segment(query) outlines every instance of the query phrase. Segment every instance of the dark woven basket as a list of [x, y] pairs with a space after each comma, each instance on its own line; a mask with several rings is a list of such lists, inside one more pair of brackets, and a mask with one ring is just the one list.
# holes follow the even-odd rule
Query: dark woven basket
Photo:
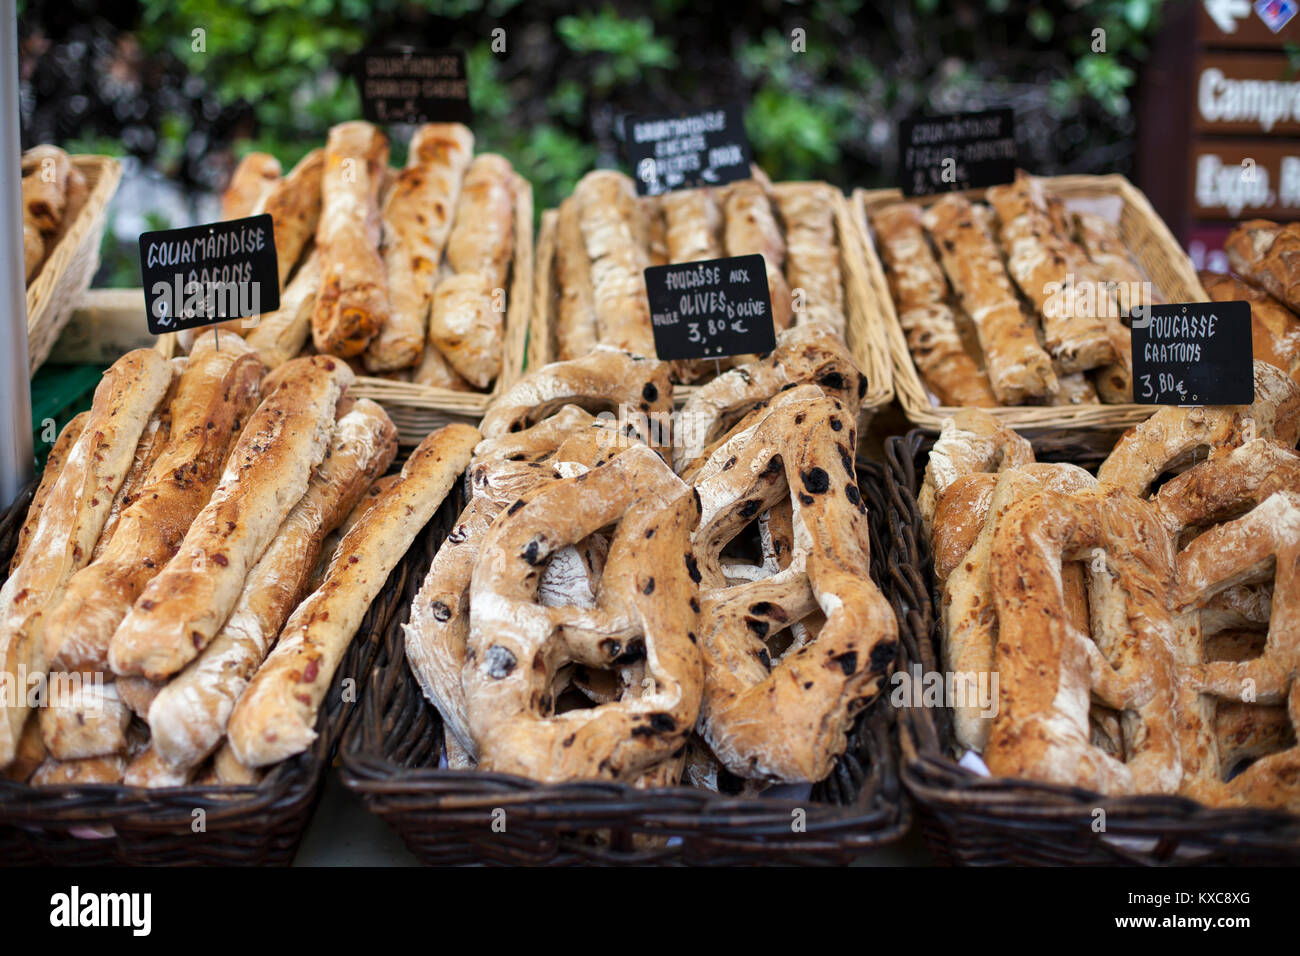
[[[110, 785], [32, 787], [0, 778], [0, 863], [7, 865], [289, 865], [309, 821], [336, 746], [356, 706], [355, 700], [396, 611], [403, 606], [407, 569], [406, 558], [396, 567], [370, 608], [340, 665], [316, 725], [317, 739], [309, 750], [277, 765], [256, 786], [230, 787], [195, 786], [155, 789]], [[0, 566], [7, 570], [35, 485], [24, 491], [0, 520]], [[343, 680], [351, 679], [349, 699], [345, 702]]]
[[[443, 734], [439, 713], [425, 700], [405, 660], [401, 626], [432, 558], [457, 512], [447, 510], [443, 527], [429, 528], [413, 550], [420, 552], [407, 581], [406, 610], [394, 618], [356, 719], [345, 735], [342, 749], [343, 781], [399, 832], [413, 853], [428, 863], [718, 865], [787, 863], [844, 864], [864, 851], [896, 839], [907, 830], [909, 816], [893, 755], [896, 744], [893, 714], [883, 693], [856, 721], [846, 753], [828, 778], [815, 785], [808, 800], [730, 797], [688, 787], [644, 790], [617, 783], [588, 782], [548, 785], [509, 775], [439, 769]], [[882, 468], [859, 459], [860, 486], [870, 505], [874, 575], [887, 558]], [[805, 818], [804, 832], [792, 832], [792, 820]], [[505, 810], [506, 832], [493, 830]]]
[[[1084, 789], [1012, 779], [984, 778], [957, 765], [953, 758], [951, 711], [946, 708], [900, 708], [899, 727], [903, 780], [915, 800], [920, 828], [937, 861], [955, 865], [1111, 865], [1122, 864], [1293, 865], [1300, 862], [1300, 818], [1283, 812], [1252, 809], [1210, 809], [1186, 798], [1155, 796], [1105, 797]], [[924, 672], [941, 672], [938, 598], [929, 543], [915, 502], [934, 437], [915, 430], [904, 437], [889, 438], [886, 447], [894, 576], [891, 597], [900, 621], [901, 669], [918, 664]], [[1057, 445], [1036, 449], [1040, 460], [1068, 460], [1089, 468], [1100, 463], [1097, 452]], [[1098, 810], [1105, 810], [1105, 832], [1097, 832]]]

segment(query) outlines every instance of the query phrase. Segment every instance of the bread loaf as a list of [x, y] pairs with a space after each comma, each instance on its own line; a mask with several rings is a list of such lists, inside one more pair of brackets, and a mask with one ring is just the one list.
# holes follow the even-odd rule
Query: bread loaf
[[131, 719], [131, 711], [121, 699], [114, 683], [105, 683], [95, 675], [95, 680], [88, 675], [62, 675], [55, 679], [58, 690], [40, 712], [40, 723], [43, 742], [50, 755], [60, 760], [80, 759], [105, 756], [124, 750], [126, 729]]
[[386, 469], [396, 451], [396, 430], [381, 406], [362, 398], [336, 424], [326, 457], [312, 478], [306, 493], [287, 517], [249, 576], [234, 610], [213, 642], [187, 667], [159, 692], [148, 710], [154, 746], [165, 761], [175, 768], [196, 767], [222, 740], [231, 711], [301, 596], [320, 551], [323, 537], [343, 520], [379, 473]]
[[1233, 276], [1206, 272], [1200, 272], [1198, 277], [1212, 301], [1247, 300], [1250, 304], [1254, 358], [1272, 364], [1300, 383], [1300, 321], [1295, 314], [1262, 290]]
[[569, 360], [587, 355], [600, 342], [591, 279], [590, 262], [583, 240], [576, 200], [571, 196], [561, 203], [557, 215], [555, 242], [555, 271], [559, 288], [559, 298], [556, 321], [556, 342], [560, 360]]
[[502, 301], [491, 285], [488, 275], [483, 272], [467, 272], [448, 276], [439, 283], [433, 296], [429, 330], [430, 339], [459, 374], [478, 389], [486, 389], [500, 372], [502, 357], [503, 316], [496, 306]]
[[86, 410], [73, 417], [59, 434], [47, 458], [43, 473], [18, 536], [14, 554], [9, 569], [11, 575], [20, 564], [38, 523], [44, 504], [61, 473], [71, 448], [81, 434], [90, 412]]
[[376, 372], [415, 366], [422, 358], [434, 283], [447, 241], [466, 169], [473, 152], [473, 134], [462, 124], [426, 124], [417, 130], [411, 142], [407, 166], [399, 175], [383, 202], [384, 247], [383, 252], [392, 309], [388, 320], [365, 352], [366, 369]]
[[281, 180], [275, 184], [258, 211], [272, 215], [280, 290], [283, 290], [304, 249], [310, 244], [318, 228], [322, 204], [322, 177], [324, 166], [324, 150], [317, 149], [310, 152]]
[[945, 406], [993, 407], [998, 404], [986, 374], [980, 367], [976, 356], [967, 351], [958, 327], [957, 318], [949, 303], [948, 284], [922, 230], [920, 209], [912, 203], [895, 203], [872, 213], [871, 222], [878, 238], [881, 256], [888, 271], [890, 286], [909, 348], [924, 382]]
[[844, 306], [844, 285], [840, 265], [840, 250], [835, 223], [835, 205], [840, 193], [833, 187], [819, 183], [783, 183], [774, 187], [775, 204], [785, 225], [786, 253], [786, 279], [793, 293], [802, 289], [802, 297], [797, 300], [794, 320], [798, 323], [813, 321], [824, 321], [842, 337], [847, 333]]
[[1228, 237], [1224, 247], [1233, 271], [1272, 296], [1294, 311], [1300, 309], [1300, 223], [1279, 224], [1263, 220], [1251, 220], [1240, 224]]
[[446, 250], [448, 264], [455, 273], [482, 273], [490, 289], [505, 291], [508, 273], [514, 250], [514, 172], [509, 162], [501, 156], [481, 153], [473, 159], [465, 173]]
[[244, 766], [262, 767], [301, 752], [315, 739], [317, 714], [336, 669], [372, 601], [417, 534], [432, 517], [465, 467], [481, 434], [469, 425], [451, 424], [429, 435], [408, 459], [401, 476], [343, 539], [320, 588], [300, 605], [282, 630], [278, 643], [238, 703], [227, 728], [233, 754]]
[[312, 317], [313, 341], [318, 352], [344, 357], [358, 356], [387, 320], [390, 309], [383, 261], [379, 251], [381, 229], [378, 205], [379, 192], [388, 157], [388, 141], [378, 129], [364, 122], [347, 122], [331, 128], [327, 143], [322, 182], [322, 209], [315, 239], [321, 264], [321, 286]]
[[223, 220], [237, 219], [251, 215], [262, 207], [271, 191], [279, 180], [282, 172], [280, 163], [270, 154], [259, 152], [252, 152], [245, 155], [235, 169], [222, 197], [221, 214]]
[[304, 495], [311, 472], [321, 463], [333, 428], [335, 407], [343, 391], [354, 379], [348, 366], [327, 356], [312, 356], [286, 363], [279, 386], [260, 404], [241, 435], [212, 498], [193, 521], [176, 555], [145, 589], [112, 638], [109, 661], [115, 673], [142, 675], [154, 681], [178, 672], [212, 640], [237, 601], [249, 569], [256, 563], [290, 510]]
[[172, 427], [169, 440], [142, 483], [138, 497], [122, 512], [117, 530], [102, 556], [72, 577], [62, 602], [51, 614], [45, 649], [52, 667], [69, 672], [105, 670], [114, 633], [151, 580], [172, 560], [196, 517], [210, 498], [241, 423], [248, 418], [257, 400], [262, 366], [245, 342], [231, 335], [219, 350], [213, 332], [201, 335], [180, 379], [170, 410]]
[[110, 367], [96, 390], [91, 411], [47, 500], [23, 561], [0, 589], [0, 681], [4, 707], [0, 722], [0, 768], [10, 764], [27, 715], [27, 682], [47, 672], [43, 630], [45, 616], [60, 601], [69, 578], [89, 561], [114, 497], [131, 464], [140, 435], [171, 383], [172, 369], [168, 361], [152, 349], [130, 351]]
[[320, 260], [316, 251], [312, 249], [281, 294], [279, 309], [243, 321], [247, 326], [246, 339], [267, 369], [274, 369], [295, 357], [301, 352], [310, 334], [311, 321], [321, 284]]
[[778, 332], [790, 326], [792, 318], [792, 301], [789, 287], [783, 272], [786, 254], [786, 246], [773, 212], [768, 193], [761, 182], [754, 178], [731, 183], [724, 191], [723, 205], [725, 218], [724, 245], [728, 256], [759, 254], [763, 256], [768, 282], [774, 328]]
[[923, 224], [934, 239], [945, 270], [968, 315], [974, 320], [993, 391], [1002, 404], [1015, 405], [1031, 398], [1045, 398], [1055, 393], [1058, 387], [1050, 358], [1038, 343], [1031, 320], [1023, 313], [991, 235], [966, 198], [950, 194], [929, 207], [923, 215]]
[[647, 357], [656, 355], [644, 281], [644, 270], [649, 264], [648, 251], [638, 242], [639, 216], [633, 183], [627, 176], [613, 170], [596, 170], [583, 177], [574, 189], [573, 199], [577, 207], [580, 228], [590, 264], [591, 281], [600, 343]]

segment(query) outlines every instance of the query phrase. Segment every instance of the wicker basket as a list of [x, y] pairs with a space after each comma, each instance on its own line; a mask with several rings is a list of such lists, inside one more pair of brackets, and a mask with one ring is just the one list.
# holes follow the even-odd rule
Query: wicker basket
[[[1207, 808], [1191, 800], [1172, 796], [1102, 796], [1083, 789], [1014, 779], [981, 777], [952, 760], [952, 718], [948, 708], [900, 708], [899, 727], [903, 779], [916, 804], [918, 823], [932, 854], [942, 863], [963, 865], [1166, 864], [1294, 865], [1300, 862], [1300, 817], [1272, 810]], [[933, 439], [920, 430], [887, 441], [892, 557], [891, 597], [900, 622], [901, 668], [920, 667], [923, 672], [941, 672], [938, 598], [929, 544], [915, 500]], [[1074, 449], [1038, 448], [1040, 460], [1067, 460], [1091, 468], [1101, 463], [1101, 455], [1079, 456]], [[1097, 832], [1098, 809], [1105, 810], [1105, 832]]]
[[[515, 254], [512, 262], [503, 347], [502, 368], [490, 393], [464, 392], [363, 375], [359, 376], [349, 391], [351, 397], [372, 399], [383, 406], [398, 429], [400, 444], [417, 445], [432, 431], [456, 421], [477, 425], [493, 399], [516, 381], [522, 372], [533, 296], [532, 190], [526, 180], [515, 175]], [[112, 303], [106, 301], [94, 302], [100, 309], [99, 321], [105, 321], [103, 310]], [[169, 333], [159, 339], [172, 340], [175, 336]], [[142, 312], [138, 321], [145, 322]]]
[[[875, 411], [893, 401], [894, 391], [891, 358], [885, 332], [887, 322], [884, 309], [889, 307], [888, 290], [880, 264], [864, 255], [860, 231], [854, 224], [848, 201], [838, 189], [826, 186], [834, 204], [835, 222], [841, 253], [841, 268], [845, 283], [846, 339], [855, 362], [868, 379], [868, 389], [863, 398], [859, 421], [859, 435], [863, 435]], [[555, 360], [558, 354], [555, 336], [559, 291], [554, 275], [557, 210], [543, 212], [537, 246], [538, 267], [528, 348], [527, 368], [534, 368]], [[679, 385], [674, 388], [675, 401], [680, 406], [694, 390], [695, 386]]]
[[[508, 775], [439, 769], [443, 732], [439, 714], [425, 699], [406, 662], [401, 625], [407, 614], [396, 615], [361, 703], [361, 714], [345, 735], [342, 750], [344, 783], [400, 833], [410, 850], [424, 862], [547, 865], [591, 863], [701, 865], [788, 863], [823, 864], [848, 862], [865, 850], [897, 839], [909, 826], [909, 813], [894, 766], [893, 713], [883, 695], [860, 716], [850, 736], [848, 750], [829, 777], [815, 786], [809, 799], [730, 797], [686, 787], [646, 791], [618, 783], [587, 782], [547, 785]], [[872, 549], [876, 556], [886, 555], [882, 469], [859, 459], [860, 484], [872, 507]], [[456, 513], [446, 508], [441, 528], [430, 527], [414, 548], [421, 553], [407, 582], [407, 608]], [[792, 833], [796, 810], [806, 815], [806, 832]], [[880, 580], [892, 573], [877, 561], [872, 573]], [[504, 809], [507, 820], [505, 833], [492, 825]]]
[[121, 178], [121, 164], [113, 158], [93, 155], [77, 155], [69, 158], [86, 179], [88, 190], [86, 201], [70, 225], [58, 239], [26, 289], [26, 304], [30, 371], [35, 372], [44, 362], [81, 296], [89, 286], [99, 265], [99, 254], [107, 207]]
[[[1112, 200], [1120, 204], [1119, 230], [1122, 240], [1156, 290], [1169, 302], [1196, 302], [1208, 299], [1188, 258], [1143, 194], [1121, 175], [1090, 176], [1075, 175], [1043, 178], [1047, 192], [1064, 200]], [[1005, 423], [1018, 429], [1121, 430], [1148, 418], [1155, 406], [1132, 404], [1097, 404], [1081, 406], [1013, 406], [987, 409]], [[910, 353], [892, 298], [887, 294], [882, 299], [888, 345], [893, 361], [895, 386], [901, 406], [912, 424], [937, 432], [943, 420], [959, 409], [933, 404]], [[898, 190], [856, 190], [853, 195], [854, 215], [868, 260], [885, 280], [868, 221], [871, 212], [881, 206], [904, 199]], [[963, 193], [973, 199], [983, 197], [982, 189]], [[936, 196], [915, 200], [924, 206], [942, 197]]]
[[[309, 821], [337, 743], [355, 707], [355, 689], [362, 686], [393, 616], [404, 606], [408, 565], [405, 559], [395, 569], [369, 609], [339, 667], [316, 726], [317, 738], [311, 749], [275, 766], [257, 786], [194, 786], [153, 790], [116, 785], [33, 787], [0, 778], [0, 863], [7, 865], [287, 865], [292, 861]], [[0, 566], [7, 568], [36, 483], [25, 490], [0, 519]]]

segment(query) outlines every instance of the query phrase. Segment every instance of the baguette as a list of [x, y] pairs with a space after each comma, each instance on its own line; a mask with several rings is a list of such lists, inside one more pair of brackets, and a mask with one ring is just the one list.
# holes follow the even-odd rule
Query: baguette
[[838, 191], [824, 183], [782, 183], [774, 187], [775, 202], [786, 229], [786, 279], [792, 290], [802, 289], [802, 306], [795, 318], [797, 322], [818, 321], [826, 322], [843, 338], [846, 333], [847, 322], [844, 310], [844, 287], [835, 222], [835, 204]]
[[473, 159], [465, 173], [462, 188], [455, 209], [455, 218], [447, 243], [446, 255], [449, 266], [456, 273], [483, 273], [490, 289], [504, 291], [514, 248], [514, 172], [508, 160], [493, 154], [480, 154]]
[[460, 376], [478, 389], [486, 389], [500, 372], [502, 359], [503, 317], [494, 307], [494, 291], [486, 272], [467, 272], [448, 276], [439, 283], [433, 296], [429, 328], [430, 340]]
[[180, 360], [174, 360], [172, 385], [150, 419], [138, 443], [132, 464], [112, 504], [104, 527], [91, 555], [91, 564], [97, 561], [108, 546], [115, 532], [123, 510], [135, 501], [145, 481], [167, 442], [170, 434], [170, 406], [180, 375]]
[[1101, 315], [1111, 313], [1108, 290], [1099, 289], [1092, 308], [1081, 308], [1078, 300], [1067, 302], [1061, 292], [1071, 274], [1086, 282], [1090, 264], [1083, 252], [1067, 236], [1055, 232], [1040, 181], [1021, 172], [1012, 184], [989, 188], [986, 196], [1000, 219], [1002, 244], [1007, 253], [1007, 270], [1041, 317], [1047, 353], [1051, 355], [1059, 372], [1070, 374], [1113, 363], [1116, 356]]
[[891, 290], [912, 356], [927, 387], [936, 394], [943, 405], [963, 407], [992, 407], [998, 404], [987, 375], [964, 345], [955, 314], [948, 302], [948, 284], [922, 230], [920, 209], [912, 203], [895, 203], [872, 214], [871, 223], [879, 240], [881, 256], [888, 271]]
[[323, 537], [339, 524], [357, 503], [371, 482], [389, 466], [396, 451], [396, 430], [381, 406], [362, 398], [336, 424], [326, 457], [312, 478], [306, 493], [283, 522], [275, 537], [249, 575], [238, 602], [221, 632], [197, 659], [157, 694], [149, 709], [149, 722], [158, 754], [175, 769], [195, 767], [223, 740], [230, 713], [299, 599], [320, 552]]
[[1058, 388], [1050, 357], [1039, 345], [1032, 323], [1023, 312], [987, 227], [966, 198], [950, 194], [929, 207], [922, 216], [924, 226], [934, 239], [945, 271], [965, 310], [975, 323], [989, 378], [995, 395], [1005, 405], [1021, 404], [1025, 399], [1050, 397]]
[[108, 660], [118, 675], [141, 675], [157, 681], [178, 672], [211, 642], [237, 602], [249, 569], [256, 563], [285, 517], [306, 491], [310, 474], [322, 461], [333, 425], [335, 409], [344, 389], [355, 379], [346, 364], [326, 356], [302, 357], [281, 367], [280, 385], [262, 402], [245, 427], [211, 499], [190, 525], [179, 550], [164, 569], [148, 584], [112, 638]]
[[170, 410], [171, 436], [141, 485], [138, 497], [122, 511], [117, 531], [100, 557], [70, 579], [63, 602], [51, 613], [45, 649], [53, 667], [69, 672], [105, 670], [115, 631], [156, 574], [172, 560], [196, 516], [207, 503], [233, 444], [233, 436], [255, 406], [262, 365], [243, 340], [230, 336], [222, 349], [215, 348], [216, 333], [206, 332], [199, 339], [178, 384]]
[[131, 719], [131, 711], [121, 699], [115, 684], [98, 679], [85, 682], [70, 683], [71, 689], [52, 696], [50, 702], [39, 712], [42, 740], [50, 755], [60, 760], [80, 759], [105, 756], [123, 751], [126, 743], [125, 733]]
[[654, 266], [668, 264], [667, 227], [665, 215], [660, 197], [650, 196], [638, 198], [638, 205], [641, 215], [641, 233], [640, 242], [646, 247], [649, 265]]
[[312, 316], [313, 340], [317, 351], [346, 358], [360, 354], [389, 317], [390, 308], [383, 262], [379, 252], [381, 230], [378, 206], [379, 191], [388, 157], [388, 141], [378, 129], [364, 122], [346, 122], [330, 129], [322, 178], [322, 209], [315, 239], [322, 272], [321, 287]]
[[466, 168], [473, 151], [474, 135], [462, 124], [428, 124], [419, 128], [412, 139], [407, 168], [401, 172], [383, 202], [384, 256], [392, 308], [389, 319], [365, 352], [365, 364], [372, 373], [416, 366], [423, 355], [429, 309], [436, 276], [447, 243]]
[[310, 152], [282, 179], [274, 185], [258, 210], [272, 216], [280, 289], [284, 289], [295, 265], [317, 231], [321, 213], [322, 177], [324, 166], [324, 150], [316, 149]]
[[228, 741], [225, 741], [217, 750], [213, 756], [211, 764], [211, 772], [217, 783], [223, 786], [252, 786], [257, 784], [266, 773], [262, 769], [246, 767], [237, 760]]
[[649, 260], [647, 250], [636, 240], [640, 227], [634, 187], [627, 175], [610, 170], [596, 170], [586, 175], [578, 182], [572, 197], [577, 209], [579, 224], [590, 265], [593, 300], [600, 343], [647, 357], [656, 356], [644, 276]]
[[469, 425], [451, 424], [433, 433], [412, 453], [399, 478], [342, 541], [321, 587], [299, 606], [282, 631], [278, 643], [238, 703], [228, 725], [228, 735], [234, 756], [243, 766], [262, 767], [301, 752], [315, 739], [316, 716], [336, 669], [368, 608], [413, 540], [437, 510], [470, 459], [481, 433]]
[[249, 325], [245, 338], [267, 369], [275, 369], [299, 355], [310, 336], [311, 321], [320, 288], [321, 279], [320, 260], [314, 248], [307, 256], [281, 295], [279, 309], [245, 321]]
[[223, 220], [244, 218], [251, 215], [262, 206], [280, 179], [282, 170], [279, 161], [267, 153], [252, 152], [245, 155], [236, 167], [222, 197], [221, 214]]
[[555, 266], [559, 289], [556, 325], [556, 340], [560, 360], [579, 358], [589, 354], [599, 342], [597, 321], [591, 281], [590, 261], [583, 240], [576, 200], [570, 197], [561, 202], [558, 210], [555, 239]]
[[47, 458], [41, 480], [31, 502], [23, 525], [19, 532], [9, 571], [11, 575], [20, 564], [36, 528], [44, 505], [63, 468], [72, 447], [79, 437], [90, 414], [89, 410], [77, 414], [64, 426]]
[[725, 246], [727, 256], [758, 254], [763, 255], [770, 295], [774, 328], [778, 333], [791, 325], [792, 303], [790, 289], [783, 272], [786, 255], [786, 246], [762, 180], [756, 178], [734, 182], [724, 190]]
[[113, 499], [130, 466], [140, 435], [171, 383], [172, 365], [153, 349], [138, 349], [126, 354], [108, 369], [96, 390], [91, 411], [47, 499], [23, 560], [0, 590], [0, 697], [4, 707], [0, 722], [0, 768], [10, 764], [27, 715], [28, 680], [45, 674], [47, 667], [42, 629], [46, 615], [60, 600], [69, 578], [87, 563], [102, 530]]

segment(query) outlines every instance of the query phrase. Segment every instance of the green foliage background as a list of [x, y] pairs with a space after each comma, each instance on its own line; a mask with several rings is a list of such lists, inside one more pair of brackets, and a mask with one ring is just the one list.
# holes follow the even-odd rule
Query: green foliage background
[[[586, 6], [533, 0], [137, 0], [133, 16], [112, 26], [138, 43], [144, 72], [168, 67], [184, 98], [156, 97], [155, 138], [141, 153], [147, 163], [192, 189], [218, 189], [235, 154], [258, 148], [276, 154], [286, 166], [320, 143], [331, 124], [360, 115], [355, 85], [346, 75], [348, 58], [364, 46], [396, 42], [467, 49], [478, 148], [503, 152], [534, 185], [538, 210], [556, 204], [587, 169], [619, 163], [618, 122], [623, 113], [666, 111], [737, 100], [748, 103], [747, 125], [757, 159], [775, 179], [826, 179], [845, 187], [894, 183], [897, 121], [918, 112], [1009, 106], [1016, 108], [1022, 163], [1036, 173], [1128, 171], [1132, 148], [1132, 94], [1141, 62], [1161, 18], [1163, 0], [896, 0], [876, 5], [858, 0], [754, 0], [742, 6], [710, 0], [654, 0]], [[53, 31], [67, 15], [65, 4], [24, 4], [19, 32]], [[78, 128], [75, 137], [113, 151], [124, 150], [110, 121]], [[505, 53], [492, 52], [494, 30], [504, 30]]]

